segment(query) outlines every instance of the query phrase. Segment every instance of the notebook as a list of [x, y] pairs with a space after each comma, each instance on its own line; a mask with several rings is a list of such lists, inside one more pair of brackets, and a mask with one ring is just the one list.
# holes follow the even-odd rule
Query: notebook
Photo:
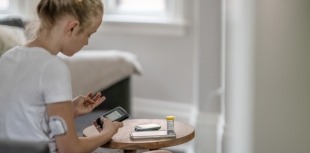
[[138, 131], [132, 132], [130, 133], [130, 137], [132, 140], [136, 140], [151, 139], [172, 139], [176, 138], [176, 134], [175, 133], [171, 133], [168, 135], [166, 130], [157, 130], [155, 131], [142, 131], [136, 132]]

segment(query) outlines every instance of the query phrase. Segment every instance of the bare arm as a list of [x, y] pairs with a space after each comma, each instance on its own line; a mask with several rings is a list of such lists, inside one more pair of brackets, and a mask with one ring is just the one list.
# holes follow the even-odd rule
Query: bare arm
[[103, 130], [97, 135], [96, 135], [89, 137], [78, 137], [76, 133], [76, 129], [74, 123], [74, 110], [73, 110], [71, 101], [65, 101], [67, 102], [62, 102], [50, 104], [47, 105], [48, 115], [51, 116], [58, 116], [62, 118], [63, 118], [67, 125], [67, 130], [66, 134], [58, 136], [56, 136], [56, 144], [59, 153], [87, 153], [92, 151], [96, 149], [96, 148], [109, 141], [115, 133], [117, 133], [118, 129], [123, 126], [123, 124], [119, 122], [113, 122], [109, 120], [105, 120], [105, 126]]

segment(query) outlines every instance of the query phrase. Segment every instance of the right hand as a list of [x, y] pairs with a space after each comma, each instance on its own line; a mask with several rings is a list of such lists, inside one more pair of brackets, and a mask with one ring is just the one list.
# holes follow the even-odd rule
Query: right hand
[[113, 135], [112, 136], [117, 133], [119, 128], [123, 127], [123, 123], [121, 122], [116, 121], [112, 122], [111, 120], [104, 118], [102, 118], [104, 124], [103, 129], [100, 133], [102, 133], [104, 131], [109, 133]]
[[92, 93], [90, 93], [86, 96], [79, 96], [75, 98], [72, 100], [74, 111], [74, 116], [76, 117], [81, 116], [90, 112], [96, 107], [100, 104], [105, 100], [105, 97], [100, 94], [102, 93], [98, 92], [93, 98], [92, 95], [93, 97]]

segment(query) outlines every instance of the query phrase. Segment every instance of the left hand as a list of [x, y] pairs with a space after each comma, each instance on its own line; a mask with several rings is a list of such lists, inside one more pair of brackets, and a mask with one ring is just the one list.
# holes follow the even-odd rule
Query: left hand
[[84, 115], [90, 112], [96, 107], [100, 104], [105, 100], [105, 97], [100, 95], [102, 94], [99, 91], [92, 99], [92, 93], [90, 93], [86, 96], [79, 96], [73, 99], [73, 103], [74, 115], [76, 117]]

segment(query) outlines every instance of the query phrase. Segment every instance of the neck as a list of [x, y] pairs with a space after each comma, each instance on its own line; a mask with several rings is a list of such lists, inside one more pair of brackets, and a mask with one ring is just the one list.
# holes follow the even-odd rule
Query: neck
[[42, 31], [35, 39], [31, 40], [25, 44], [25, 46], [30, 47], [40, 47], [45, 49], [51, 53], [53, 55], [57, 55], [60, 51], [59, 46], [58, 48], [57, 42], [50, 41], [52, 40], [56, 40], [52, 38], [53, 36], [53, 35], [46, 32]]

